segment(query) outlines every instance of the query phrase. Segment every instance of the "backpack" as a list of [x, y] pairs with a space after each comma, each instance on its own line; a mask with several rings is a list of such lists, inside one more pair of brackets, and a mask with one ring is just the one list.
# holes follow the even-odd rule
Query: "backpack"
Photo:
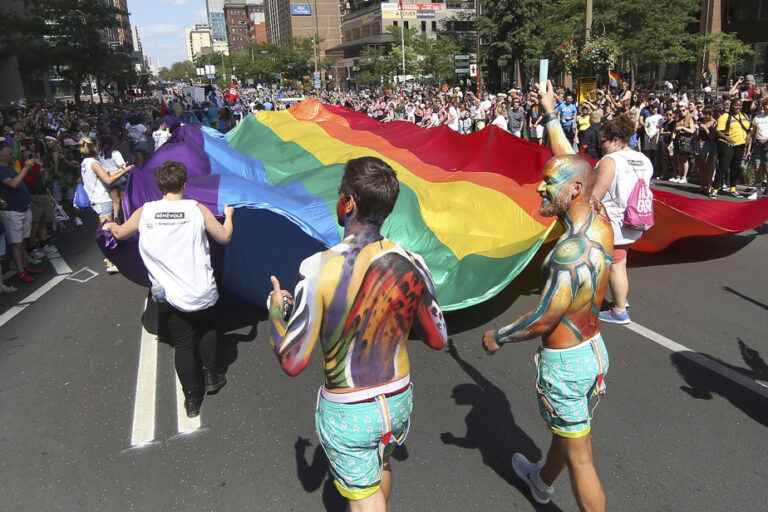
[[83, 210], [87, 209], [91, 207], [91, 203], [89, 197], [85, 188], [82, 182], [79, 182], [76, 187], [73, 198], [73, 206], [77, 209]]
[[638, 180], [632, 190], [627, 200], [626, 208], [624, 214], [623, 225], [629, 228], [640, 231], [647, 231], [652, 228], [654, 224], [653, 201], [653, 194], [650, 188], [643, 179], [638, 176]]

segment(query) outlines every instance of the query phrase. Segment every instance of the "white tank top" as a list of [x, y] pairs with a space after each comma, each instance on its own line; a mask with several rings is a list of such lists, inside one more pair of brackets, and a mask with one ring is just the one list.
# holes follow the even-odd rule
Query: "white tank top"
[[91, 203], [95, 204], [104, 203], [110, 203], [111, 199], [105, 186], [91, 166], [97, 162], [96, 158], [88, 157], [81, 162], [81, 175], [86, 192]]
[[651, 162], [643, 153], [627, 148], [604, 156], [603, 159], [612, 159], [615, 169], [614, 178], [602, 201], [605, 207], [613, 228], [615, 246], [632, 244], [642, 236], [643, 232], [626, 227], [623, 223], [627, 202], [632, 191], [639, 178], [643, 178], [649, 186], [653, 173], [653, 167]]
[[219, 299], [210, 258], [209, 244], [206, 234], [203, 215], [195, 200], [180, 200], [174, 201], [160, 200], [145, 203], [139, 222], [139, 250], [148, 272], [153, 288], [158, 286], [164, 290], [166, 301], [177, 309], [187, 312], [203, 310], [214, 305]]

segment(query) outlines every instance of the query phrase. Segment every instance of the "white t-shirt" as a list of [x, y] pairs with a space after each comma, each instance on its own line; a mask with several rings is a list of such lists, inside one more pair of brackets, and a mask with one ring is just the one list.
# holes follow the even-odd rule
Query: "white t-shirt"
[[660, 123], [663, 118], [660, 114], [654, 114], [646, 117], [645, 122], [645, 131], [647, 136], [652, 139], [659, 133], [659, 129]]
[[614, 231], [614, 246], [629, 245], [636, 242], [644, 232], [625, 227], [623, 221], [628, 199], [637, 182], [641, 177], [649, 186], [653, 173], [653, 167], [651, 162], [643, 153], [627, 148], [604, 156], [603, 159], [610, 159], [614, 162], [615, 174], [611, 184], [602, 200]]
[[92, 157], [86, 157], [81, 164], [81, 175], [84, 187], [89, 199], [92, 204], [107, 203], [111, 203], [111, 199], [107, 190], [104, 184], [100, 179], [92, 167], [98, 161]]
[[169, 130], [158, 129], [153, 133], [153, 137], [155, 149], [159, 148], [164, 144], [170, 139], [171, 135]]
[[111, 154], [110, 158], [106, 158], [103, 156], [98, 160], [102, 166], [110, 175], [116, 172], [121, 166], [125, 165], [125, 162], [120, 152], [115, 150]]
[[449, 128], [457, 132], [459, 128], [459, 115], [457, 110], [454, 106], [450, 106], [448, 112], [449, 119], [447, 124]]
[[764, 112], [755, 116], [752, 122], [756, 128], [756, 132], [755, 137], [758, 142], [764, 143], [768, 142], [768, 114]]
[[180, 200], [176, 201], [161, 200], [145, 203], [139, 221], [139, 252], [148, 271], [153, 288], [158, 287], [164, 289], [166, 301], [177, 309], [186, 312], [200, 311], [214, 305], [219, 298], [212, 268], [208, 240], [206, 234], [203, 215], [195, 200]]
[[492, 125], [496, 126], [508, 132], [508, 123], [506, 118], [502, 115], [499, 115], [493, 120]]

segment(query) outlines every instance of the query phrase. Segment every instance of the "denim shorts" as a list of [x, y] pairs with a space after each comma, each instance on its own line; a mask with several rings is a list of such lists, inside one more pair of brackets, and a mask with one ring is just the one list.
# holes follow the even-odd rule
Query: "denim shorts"
[[96, 203], [92, 203], [91, 208], [100, 216], [105, 216], [113, 214], [113, 205], [111, 201], [110, 202]]
[[402, 445], [407, 437], [413, 405], [412, 385], [399, 394], [386, 398], [380, 397], [372, 402], [350, 404], [334, 403], [319, 395], [315, 417], [317, 433], [330, 463], [335, 485], [341, 495], [350, 500], [358, 500], [367, 498], [379, 490], [384, 463], [395, 444]]
[[538, 373], [536, 383], [540, 413], [553, 433], [563, 437], [575, 438], [587, 436], [591, 430], [591, 418], [600, 396], [605, 393], [605, 378], [609, 364], [608, 354], [601, 335], [596, 336], [573, 347], [565, 349], [551, 349], [543, 348], [538, 351], [535, 358]]
[[762, 164], [768, 165], [768, 142], [761, 143], [757, 141], [753, 143], [751, 159], [756, 167]]

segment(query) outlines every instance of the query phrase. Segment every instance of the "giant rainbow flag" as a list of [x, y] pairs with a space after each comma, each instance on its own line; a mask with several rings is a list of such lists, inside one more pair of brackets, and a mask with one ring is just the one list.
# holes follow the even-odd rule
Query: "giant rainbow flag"
[[[294, 283], [299, 262], [311, 253], [339, 242], [342, 232], [336, 222], [335, 205], [345, 162], [359, 156], [376, 156], [388, 162], [397, 172], [402, 189], [394, 210], [382, 229], [385, 236], [422, 255], [435, 277], [439, 302], [448, 311], [475, 305], [494, 296], [520, 274], [546, 240], [554, 235], [555, 220], [538, 215], [540, 199], [536, 191], [544, 164], [551, 155], [547, 149], [512, 136], [494, 127], [464, 137], [445, 127], [426, 130], [404, 122], [380, 123], [362, 114], [308, 100], [283, 112], [262, 112], [246, 118], [236, 129], [225, 135], [206, 127], [184, 126], [141, 169], [133, 172], [125, 195], [128, 214], [145, 202], [161, 196], [154, 182], [154, 171], [166, 160], [184, 161], [190, 173], [187, 195], [207, 205], [215, 213], [221, 213], [225, 204], [237, 205], [233, 241], [216, 259], [225, 291], [242, 301], [261, 304], [270, 289], [268, 276], [275, 273], [288, 287]], [[649, 233], [645, 250], [658, 251], [686, 235], [725, 233], [750, 229], [768, 218], [768, 201], [752, 202], [748, 220], [720, 226], [698, 220], [684, 212], [691, 203], [668, 197], [662, 223]], [[147, 284], [133, 241], [106, 251], [124, 274], [135, 281]], [[727, 206], [726, 220], [740, 217], [744, 205], [717, 201]]]

